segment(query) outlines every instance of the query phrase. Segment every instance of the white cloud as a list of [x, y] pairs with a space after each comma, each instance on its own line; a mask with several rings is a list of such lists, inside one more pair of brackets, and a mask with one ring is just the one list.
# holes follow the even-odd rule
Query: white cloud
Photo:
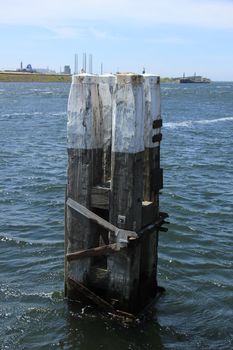
[[[136, 22], [138, 26], [147, 24], [169, 24], [216, 28], [233, 28], [233, 2], [225, 0], [127, 0], [119, 0], [115, 1], [103, 0], [42, 0], [33, 2], [28, 0], [0, 0], [0, 23], [5, 24], [14, 24], [54, 26], [70, 27], [73, 23], [79, 23], [85, 21], [109, 21], [114, 20], [119, 22], [122, 20]], [[69, 32], [68, 35], [73, 35]]]

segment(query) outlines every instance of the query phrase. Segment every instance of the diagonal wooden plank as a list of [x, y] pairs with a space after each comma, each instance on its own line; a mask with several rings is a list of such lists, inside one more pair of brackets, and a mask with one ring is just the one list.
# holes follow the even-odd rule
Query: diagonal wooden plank
[[91, 220], [95, 222], [106, 229], [112, 232], [117, 232], [118, 228], [113, 225], [107, 221], [97, 215], [79, 203], [70, 198], [68, 198], [67, 203], [67, 205], [82, 215]]
[[124, 320], [128, 320], [132, 321], [136, 319], [135, 315], [132, 314], [121, 310], [117, 310], [107, 301], [103, 299], [97, 295], [88, 288], [81, 283], [70, 278], [68, 278], [68, 282], [72, 288], [73, 288], [77, 291], [81, 298], [83, 297], [85, 300], [87, 299], [101, 309], [108, 312], [112, 315], [120, 318]]
[[94, 293], [88, 288], [81, 283], [70, 278], [68, 278], [68, 282], [72, 287], [72, 288], [76, 289], [78, 293], [86, 299], [87, 298], [88, 299], [96, 305], [101, 308], [105, 310], [111, 311], [111, 312], [115, 313], [115, 308], [109, 303]]
[[103, 227], [107, 230], [115, 233], [115, 235], [120, 237], [121, 238], [133, 237], [137, 238], [138, 237], [136, 233], [137, 232], [126, 230], [120, 229], [94, 213], [79, 203], [70, 198], [68, 198], [67, 203], [68, 206], [76, 211], [88, 219], [92, 220], [94, 222], [99, 225]]

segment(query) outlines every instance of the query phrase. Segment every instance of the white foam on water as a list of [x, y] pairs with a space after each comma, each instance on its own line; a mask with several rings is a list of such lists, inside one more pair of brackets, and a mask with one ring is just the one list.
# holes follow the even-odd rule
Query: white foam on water
[[196, 121], [196, 123], [203, 124], [210, 124], [220, 122], [228, 121], [232, 121], [233, 119], [233, 117], [224, 117], [224, 118], [208, 119], [206, 120]]
[[223, 117], [225, 118], [208, 119], [193, 121], [189, 121], [173, 122], [163, 123], [163, 127], [173, 129], [181, 127], [192, 127], [196, 124], [204, 125], [205, 124], [211, 124], [221, 122], [229, 121], [233, 121], [233, 117]]
[[65, 111], [63, 112], [50, 112], [49, 115], [56, 116], [66, 116], [67, 114], [67, 112]]
[[166, 128], [175, 129], [173, 128], [184, 127], [190, 127], [194, 124], [193, 123], [192, 121], [184, 121], [180, 122], [173, 122], [163, 123], [163, 127]]
[[30, 113], [32, 112], [13, 112], [15, 113], [10, 113], [2, 114], [2, 117], [8, 117], [23, 116], [28, 116], [37, 115], [41, 115], [44, 113], [40, 112], [36, 112]]

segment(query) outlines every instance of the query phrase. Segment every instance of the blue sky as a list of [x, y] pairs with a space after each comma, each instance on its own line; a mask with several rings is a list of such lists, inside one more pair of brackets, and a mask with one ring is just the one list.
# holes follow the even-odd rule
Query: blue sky
[[93, 57], [93, 71], [99, 74], [102, 61], [105, 72], [126, 71], [141, 72], [144, 66], [147, 72], [154, 73], [164, 76], [181, 76], [185, 71], [186, 75], [191, 75], [195, 72], [215, 80], [233, 80], [233, 0], [119, 0], [115, 1], [107, 0], [42, 0], [35, 2], [27, 0], [0, 0], [0, 39], [1, 45], [0, 70], [18, 68], [22, 60], [24, 65], [31, 63], [33, 67], [49, 68], [58, 71], [68, 63], [73, 70], [75, 52], [79, 55], [79, 69], [81, 65], [83, 52], [92, 53]]

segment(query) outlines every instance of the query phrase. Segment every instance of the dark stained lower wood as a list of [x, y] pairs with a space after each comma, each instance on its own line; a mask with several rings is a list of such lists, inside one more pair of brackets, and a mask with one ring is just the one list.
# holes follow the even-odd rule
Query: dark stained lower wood
[[106, 292], [108, 287], [110, 271], [105, 268], [103, 268], [92, 266], [94, 267], [91, 267], [88, 277], [87, 282], [88, 287], [92, 290], [96, 290], [101, 291], [101, 295], [104, 297], [107, 293]]
[[142, 304], [141, 307], [147, 305], [151, 298], [155, 297], [157, 290], [157, 272], [158, 240], [158, 231], [154, 231], [153, 233], [149, 234], [145, 234], [141, 236], [141, 250], [142, 258], [140, 261], [140, 273], [139, 294], [139, 298]]
[[136, 231], [141, 228], [142, 212], [143, 186], [143, 162], [144, 152], [134, 154], [132, 153], [126, 153], [112, 152], [112, 176], [111, 185], [110, 208], [110, 222], [119, 227], [124, 229]]
[[140, 306], [139, 294], [139, 286], [138, 286], [140, 275], [140, 269], [141, 251], [140, 240], [135, 240], [130, 242], [126, 250], [121, 250], [116, 254], [108, 256], [108, 270], [111, 271], [109, 278], [108, 293], [108, 297], [114, 298], [118, 300], [119, 308], [122, 310], [132, 313], [137, 313]]
[[83, 284], [77, 281], [70, 278], [68, 278], [68, 283], [69, 285], [71, 290], [73, 290], [73, 291], [76, 296], [79, 295], [80, 301], [85, 300], [87, 300], [92, 303], [98, 307], [103, 309], [107, 311], [115, 312], [115, 310], [113, 306], [105, 300], [100, 297], [94, 293], [88, 288]]
[[92, 187], [91, 192], [91, 207], [93, 208], [97, 208], [102, 209], [109, 210], [109, 204], [110, 188], [109, 188], [102, 186], [99, 185], [99, 186]]
[[[101, 163], [102, 155], [102, 150], [68, 149], [68, 163], [67, 176], [68, 180], [67, 187], [67, 198], [71, 198], [87, 208], [91, 208], [91, 188], [96, 184], [100, 183], [102, 175], [102, 170], [96, 169], [96, 164]], [[99, 240], [99, 235], [97, 227], [91, 221], [80, 215], [74, 215], [74, 212], [72, 208], [68, 206], [66, 210], [66, 227], [65, 231], [66, 235], [66, 254], [78, 251], [92, 248], [98, 246]], [[84, 282], [92, 263], [92, 258], [86, 258], [79, 262], [75, 261], [67, 262], [66, 272], [66, 279], [71, 275], [81, 282]]]
[[92, 291], [81, 283], [73, 280], [69, 278], [68, 283], [70, 291], [72, 291], [73, 295], [77, 298], [77, 294], [79, 297], [80, 301], [85, 303], [90, 304], [90, 303], [94, 305], [98, 308], [106, 312], [110, 313], [110, 315], [114, 316], [121, 319], [125, 321], [125, 320], [132, 321], [136, 319], [135, 315], [125, 311], [117, 309], [110, 303], [105, 300]]
[[[114, 152], [112, 155], [112, 171], [111, 186], [110, 209], [110, 222], [123, 229], [136, 231], [140, 229], [142, 224], [143, 173], [143, 152], [134, 154]], [[121, 309], [127, 311], [134, 313], [138, 305], [138, 287], [140, 271], [141, 248], [138, 239], [129, 243], [126, 251], [121, 251], [117, 254], [108, 257], [108, 268], [111, 272], [109, 282], [109, 293], [115, 298], [120, 300]]]
[[[158, 194], [159, 189], [161, 181], [161, 179], [157, 177], [158, 171], [160, 175], [161, 174], [159, 168], [160, 170], [160, 147], [158, 146], [159, 147], [150, 148], [146, 148], [144, 152], [144, 168], [143, 189], [143, 200], [146, 201], [154, 202], [157, 207], [159, 207]], [[157, 214], [158, 216], [158, 212], [157, 210]]]

